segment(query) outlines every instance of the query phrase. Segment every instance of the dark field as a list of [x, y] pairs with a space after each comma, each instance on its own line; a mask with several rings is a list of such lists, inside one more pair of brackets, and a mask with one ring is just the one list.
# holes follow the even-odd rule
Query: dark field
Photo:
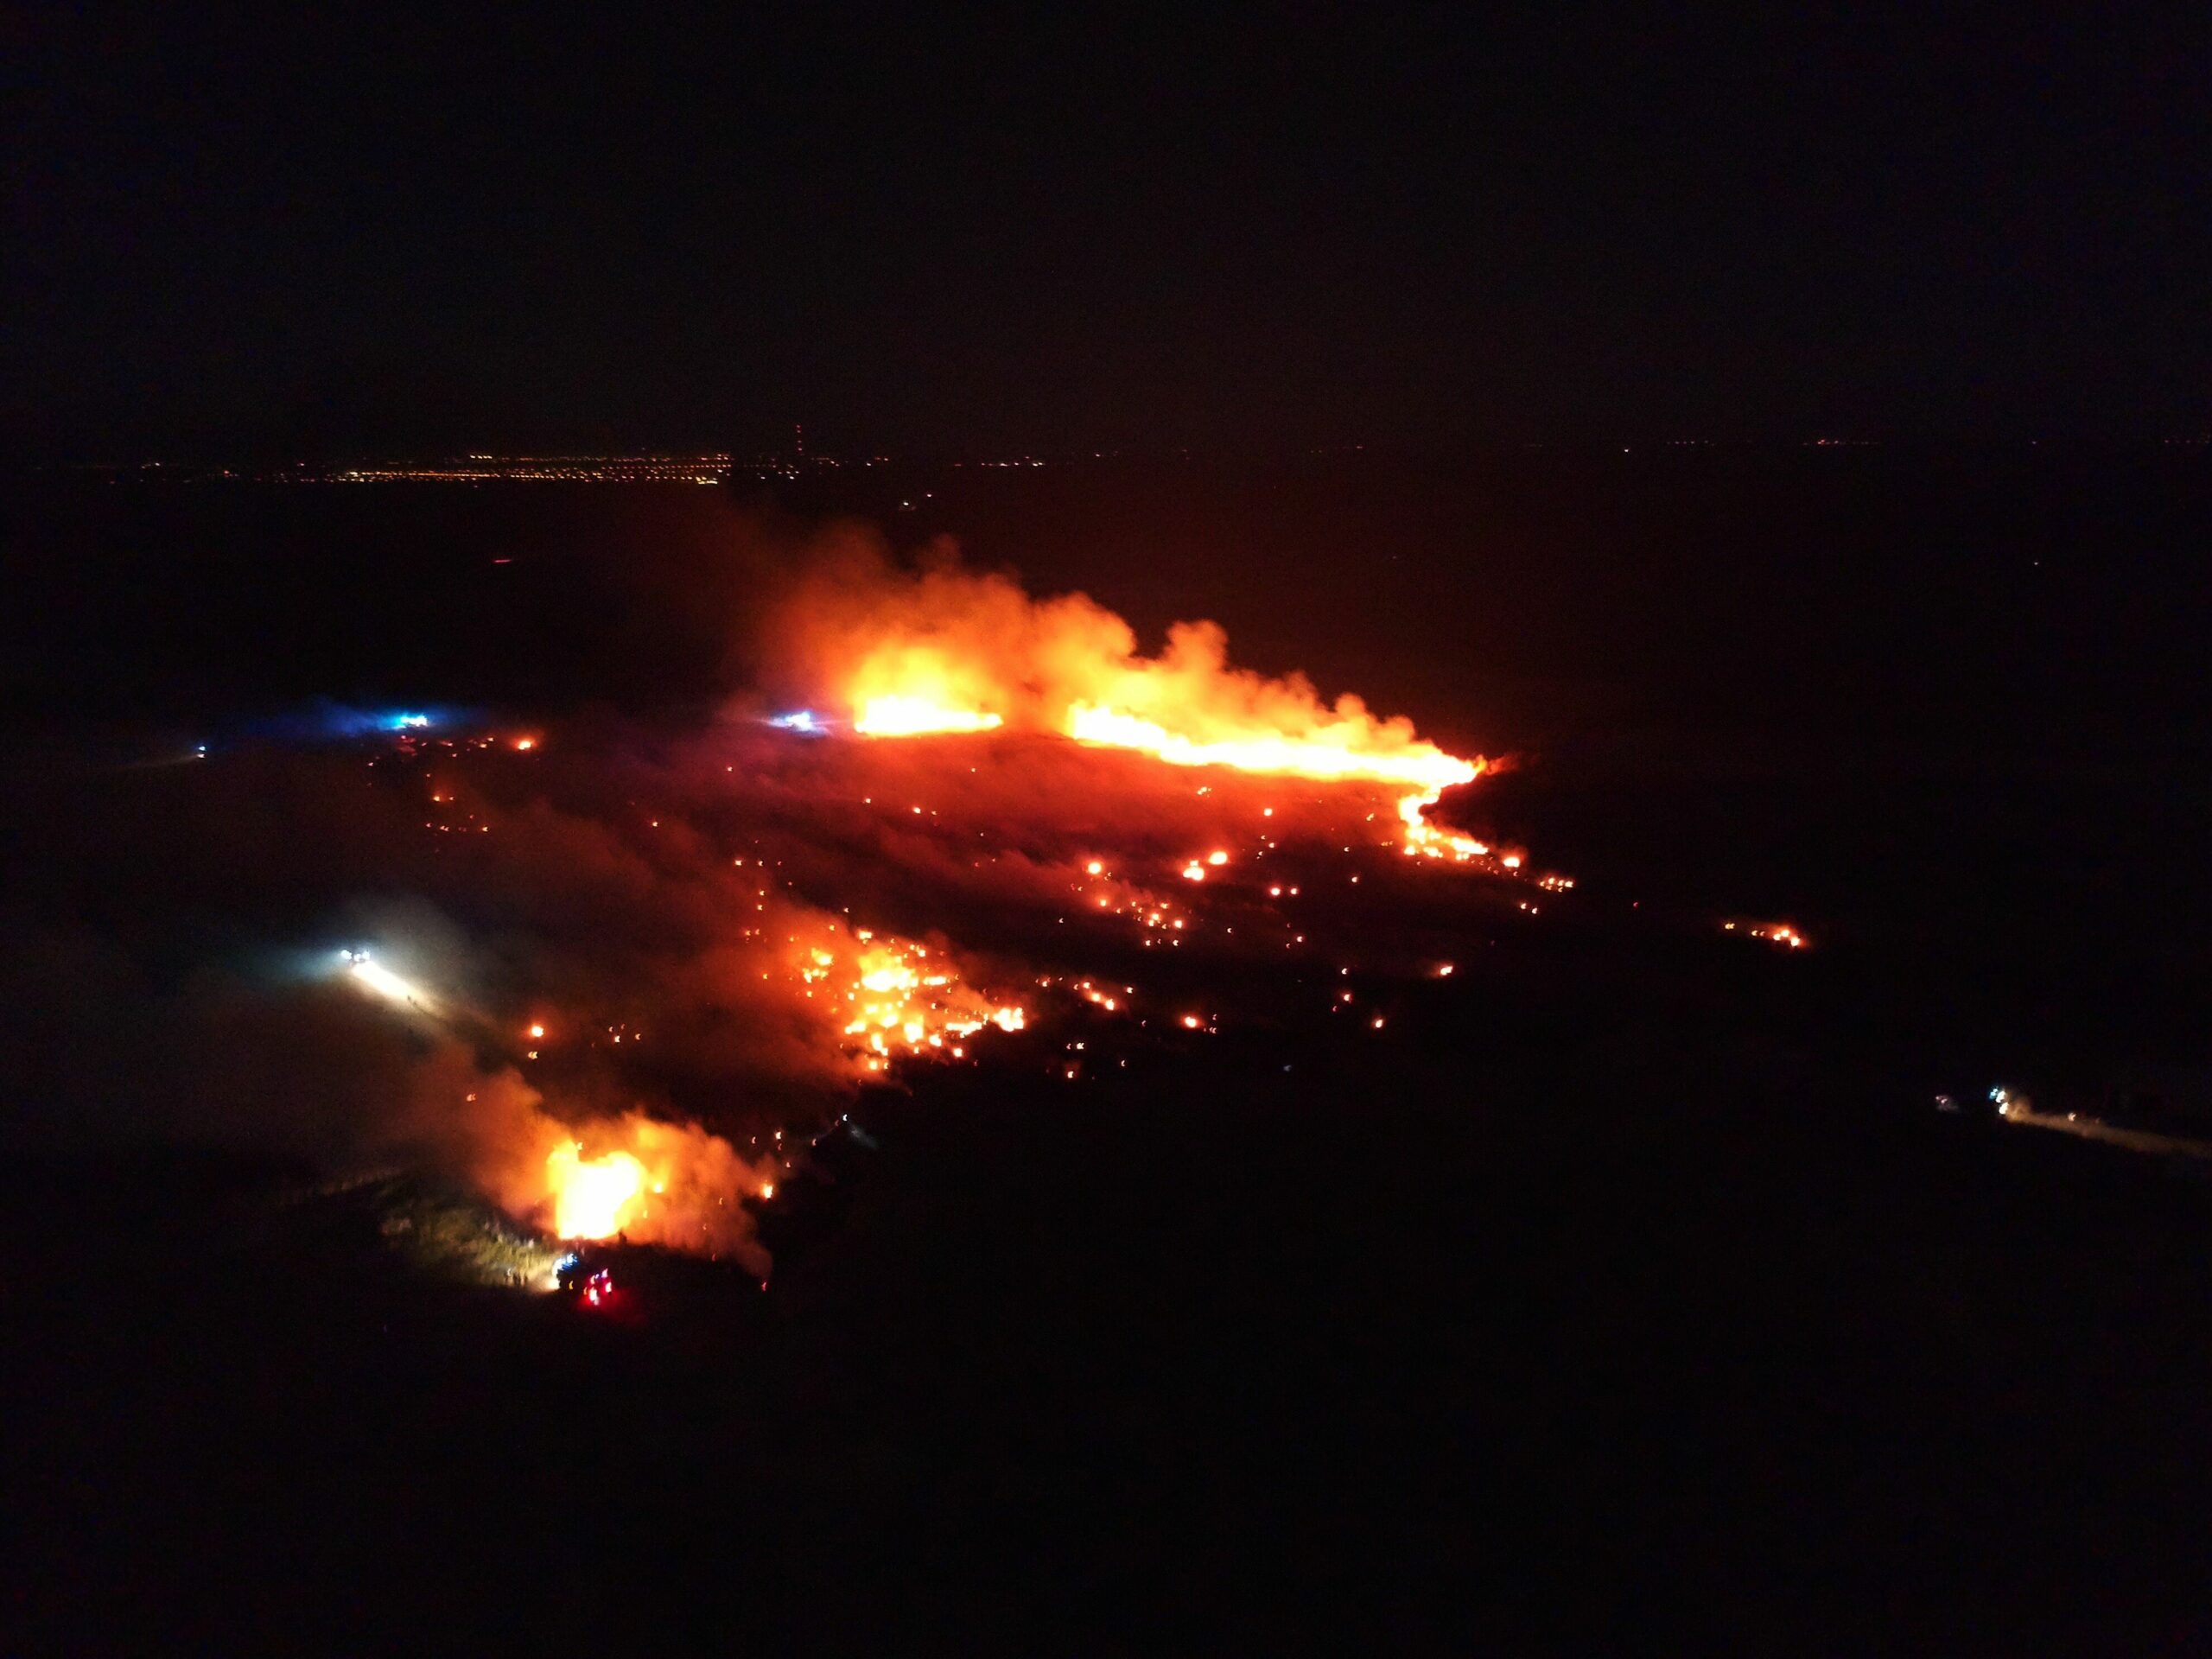
[[[1131, 1069], [1072, 1090], [1042, 1083], [1030, 1048], [852, 1102], [881, 1150], [842, 1143], [774, 1223], [774, 1282], [645, 1263], [634, 1319], [448, 1285], [389, 1249], [371, 1200], [299, 1197], [308, 1173], [238, 1149], [88, 1142], [23, 1149], [4, 1170], [9, 1603], [21, 1647], [718, 1646], [1122, 1651], [1365, 1644], [1465, 1650], [2200, 1651], [2212, 1637], [2202, 1541], [2212, 1511], [2212, 1168], [2005, 1128], [1976, 1103], [1996, 1083], [2085, 1109], [2142, 1096], [2185, 1121], [2209, 1074], [2206, 632], [2212, 474], [2198, 451], [1991, 455], [1791, 452], [1491, 457], [1444, 473], [1360, 460], [1274, 467], [1126, 465], [868, 474], [760, 502], [703, 487], [127, 485], [39, 479], [8, 490], [7, 744], [16, 776], [191, 742], [310, 699], [699, 720], [738, 683], [758, 568], [732, 555], [756, 508], [798, 525], [855, 511], [907, 544], [942, 531], [1044, 591], [1080, 585], [1147, 633], [1184, 614], [1224, 621], [1241, 661], [1358, 691], [1455, 748], [1518, 756], [1465, 810], [1581, 881], [1552, 925], [1471, 936], [1462, 976], [1397, 988], [1391, 1044], [1292, 1018], [1294, 972], [1244, 976], [1250, 1020], [1216, 1045], [1131, 1046]], [[1818, 948], [1786, 958], [1717, 933], [1732, 914], [1789, 917]], [[9, 857], [9, 925], [54, 920], [38, 868]]]

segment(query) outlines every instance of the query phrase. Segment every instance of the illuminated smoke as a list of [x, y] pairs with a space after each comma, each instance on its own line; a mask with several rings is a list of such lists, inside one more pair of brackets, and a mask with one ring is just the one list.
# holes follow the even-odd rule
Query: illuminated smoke
[[[466, 1179], [519, 1219], [575, 1237], [613, 1234], [764, 1263], [749, 1211], [787, 1179], [784, 1163], [763, 1154], [778, 1126], [832, 1117], [857, 1082], [894, 1081], [902, 1065], [957, 1061], [1026, 1019], [1020, 1000], [984, 989], [950, 943], [928, 931], [861, 926], [800, 891], [858, 895], [882, 860], [823, 836], [821, 789], [803, 777], [720, 817], [728, 774], [718, 734], [666, 740], [626, 724], [577, 732], [384, 734], [353, 751], [262, 746], [150, 783], [143, 774], [58, 774], [47, 783], [45, 828], [23, 844], [54, 920], [0, 949], [0, 1092], [39, 1104], [10, 1125], [19, 1142], [67, 1145], [155, 1138], [249, 1147], [340, 1173], [407, 1166]], [[192, 931], [142, 950], [124, 929], [175, 894], [219, 894], [232, 936], [263, 940], [241, 955]], [[163, 951], [200, 964], [185, 982], [163, 986]], [[890, 863], [887, 901], [913, 884]], [[791, 735], [761, 728], [759, 742], [789, 749]]]
[[563, 1239], [595, 1240], [614, 1238], [735, 1258], [753, 1272], [766, 1272], [770, 1259], [759, 1243], [747, 1201], [771, 1187], [781, 1167], [773, 1158], [746, 1159], [726, 1139], [694, 1124], [664, 1121], [639, 1110], [569, 1120], [548, 1109], [546, 1099], [511, 1066], [487, 1074], [456, 1045], [442, 1049], [415, 1076], [406, 1109], [391, 1112], [386, 1130], [406, 1130], [417, 1148], [472, 1179], [507, 1211]]
[[[510, 1212], [567, 1239], [622, 1238], [712, 1254], [733, 1253], [759, 1273], [769, 1264], [753, 1238], [747, 1200], [772, 1196], [779, 1166], [773, 1158], [748, 1161], [722, 1136], [638, 1109], [611, 1117], [547, 1110], [544, 1097], [511, 1065], [467, 1089], [447, 1076], [438, 1109], [468, 1172]], [[768, 996], [791, 1000], [861, 1077], [884, 1076], [896, 1059], [965, 1057], [965, 1041], [988, 1027], [1014, 1032], [1026, 1023], [1022, 1007], [987, 998], [963, 982], [948, 950], [785, 906], [782, 949], [762, 939], [753, 954]], [[355, 950], [343, 953], [344, 973], [382, 1001], [435, 1021], [456, 1039], [483, 1035], [491, 1024]], [[638, 1049], [644, 1032], [628, 1026], [605, 1030], [607, 1050]], [[541, 1019], [524, 1028], [523, 1040], [544, 1045], [549, 1027]], [[526, 1062], [559, 1051], [531, 1047]]]

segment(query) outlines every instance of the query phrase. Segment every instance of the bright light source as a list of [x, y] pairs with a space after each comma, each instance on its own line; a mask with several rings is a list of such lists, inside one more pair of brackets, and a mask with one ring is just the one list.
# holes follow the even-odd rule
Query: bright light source
[[925, 697], [905, 695], [888, 695], [869, 698], [861, 708], [853, 721], [853, 729], [865, 736], [896, 736], [941, 733], [976, 733], [998, 728], [1004, 721], [1000, 715], [941, 704]]
[[594, 1160], [582, 1159], [581, 1145], [572, 1141], [557, 1147], [547, 1158], [547, 1181], [555, 1200], [555, 1230], [562, 1238], [603, 1238], [613, 1236], [632, 1217], [630, 1211], [645, 1184], [644, 1166], [630, 1154], [616, 1150]]
[[421, 988], [372, 960], [365, 951], [348, 952], [348, 970], [354, 980], [376, 995], [393, 1002], [404, 1003], [428, 1012], [431, 1006], [431, 999]]

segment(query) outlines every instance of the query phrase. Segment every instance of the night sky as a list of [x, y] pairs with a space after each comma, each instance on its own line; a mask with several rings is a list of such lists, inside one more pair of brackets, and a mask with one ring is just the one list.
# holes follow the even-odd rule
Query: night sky
[[1544, 8], [1538, 20], [1499, 23], [1480, 8], [1269, 11], [1224, 19], [880, 17], [772, 5], [677, 22], [613, 9], [319, 22], [298, 14], [245, 21], [213, 8], [15, 9], [4, 25], [6, 218], [0, 236], [0, 436], [18, 460], [328, 457], [481, 448], [778, 446], [795, 419], [829, 452], [939, 455], [1190, 445], [1224, 450], [1666, 439], [2163, 437], [2210, 425], [2212, 12], [1982, 7], [1931, 19], [1922, 8], [1801, 7], [1748, 27], [1656, 10]]

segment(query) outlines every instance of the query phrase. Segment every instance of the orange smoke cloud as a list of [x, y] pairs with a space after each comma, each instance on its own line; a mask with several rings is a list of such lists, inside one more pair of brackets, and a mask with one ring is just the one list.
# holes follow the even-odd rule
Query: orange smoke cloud
[[423, 1141], [443, 1149], [445, 1162], [467, 1171], [492, 1199], [512, 1214], [565, 1239], [603, 1239], [620, 1235], [632, 1241], [735, 1257], [757, 1273], [767, 1271], [769, 1258], [758, 1242], [745, 1200], [771, 1186], [781, 1172], [772, 1159], [749, 1162], [726, 1140], [693, 1123], [663, 1122], [638, 1110], [569, 1122], [548, 1109], [544, 1097], [510, 1067], [486, 1076], [457, 1043], [442, 1046], [416, 1078], [410, 1116]]

